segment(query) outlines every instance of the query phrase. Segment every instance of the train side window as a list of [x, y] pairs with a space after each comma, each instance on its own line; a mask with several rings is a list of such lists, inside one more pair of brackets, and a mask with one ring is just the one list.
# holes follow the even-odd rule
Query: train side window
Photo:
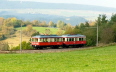
[[44, 42], [44, 39], [42, 38], [41, 37], [40, 42]]
[[71, 38], [69, 38], [69, 41], [71, 41]]
[[74, 38], [72, 38], [72, 41], [74, 41]]
[[38, 39], [36, 37], [35, 42], [38, 42]]
[[43, 39], [40, 39], [40, 42], [43, 42]]
[[65, 41], [65, 38], [63, 38], [63, 41]]
[[50, 38], [48, 38], [48, 42], [50, 42]]
[[54, 39], [56, 38], [51, 38], [51, 41], [54, 42]]
[[59, 42], [59, 38], [57, 38], [57, 42]]
[[67, 38], [67, 41], [69, 41], [69, 38]]
[[47, 38], [45, 38], [45, 42], [48, 42]]
[[62, 40], [62, 38], [59, 38], [60, 43]]
[[54, 42], [57, 42], [57, 40], [58, 39], [54, 38]]
[[81, 41], [81, 38], [79, 38], [79, 41]]
[[82, 37], [82, 42], [84, 40]]
[[75, 38], [75, 41], [78, 41], [78, 38]]

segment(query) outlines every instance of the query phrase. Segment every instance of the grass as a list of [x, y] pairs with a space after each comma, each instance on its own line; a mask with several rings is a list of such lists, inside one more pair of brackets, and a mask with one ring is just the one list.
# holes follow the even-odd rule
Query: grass
[[[47, 29], [51, 29], [49, 30], [53, 33], [51, 34], [57, 34], [55, 33], [59, 30], [56, 28], [44, 27], [34, 27], [32, 28], [40, 32], [41, 33], [45, 33], [46, 28]], [[22, 31], [23, 30], [27, 27], [22, 27]], [[18, 30], [21, 28], [16, 28]]]
[[116, 70], [116, 46], [110, 46], [106, 47], [98, 48], [88, 50], [76, 51], [67, 52], [53, 53], [46, 53], [24, 54], [0, 54], [0, 71], [3, 72], [115, 72]]

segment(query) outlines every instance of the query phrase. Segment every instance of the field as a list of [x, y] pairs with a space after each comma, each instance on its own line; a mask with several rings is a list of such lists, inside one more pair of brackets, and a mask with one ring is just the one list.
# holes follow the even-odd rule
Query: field
[[[56, 28], [44, 27], [33, 27], [33, 29], [34, 29], [40, 32], [40, 33], [44, 33], [46, 29], [50, 29], [50, 30], [52, 34], [57, 34], [55, 33], [59, 30]], [[23, 31], [26, 27], [22, 27]], [[21, 28], [16, 28], [18, 30]]]
[[98, 47], [100, 48], [89, 49], [77, 51], [64, 52], [56, 53], [43, 53], [27, 54], [0, 54], [0, 72], [115, 72], [116, 70], [116, 46], [110, 46], [106, 47]]

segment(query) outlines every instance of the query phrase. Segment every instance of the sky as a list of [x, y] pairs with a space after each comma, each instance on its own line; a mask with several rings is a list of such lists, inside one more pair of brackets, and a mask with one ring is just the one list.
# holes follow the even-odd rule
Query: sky
[[12, 1], [22, 1], [20, 2], [27, 1], [34, 1], [41, 2], [54, 3], [67, 3], [80, 4], [93, 5], [101, 6], [110, 7], [116, 8], [116, 0], [9, 0]]

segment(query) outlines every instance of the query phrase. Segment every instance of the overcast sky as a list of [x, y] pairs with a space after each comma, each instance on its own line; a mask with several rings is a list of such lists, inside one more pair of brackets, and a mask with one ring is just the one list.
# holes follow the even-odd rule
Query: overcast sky
[[67, 3], [80, 4], [92, 5], [103, 6], [108, 7], [112, 7], [116, 8], [116, 0], [17, 0], [19, 1], [23, 1], [21, 2], [26, 1], [35, 1], [42, 2], [55, 3]]

